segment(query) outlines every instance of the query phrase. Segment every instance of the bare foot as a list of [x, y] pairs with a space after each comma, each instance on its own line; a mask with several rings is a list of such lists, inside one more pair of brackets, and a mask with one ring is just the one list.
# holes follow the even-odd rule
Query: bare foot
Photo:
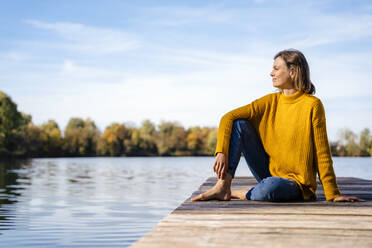
[[231, 188], [230, 190], [231, 182], [232, 178], [230, 174], [227, 173], [224, 179], [220, 179], [212, 188], [205, 192], [191, 199], [192, 202], [198, 201], [217, 200], [225, 201], [229, 201], [231, 197]]
[[247, 200], [246, 196], [247, 192], [253, 187], [250, 187], [247, 189], [233, 190], [231, 193], [231, 198], [234, 199]]
[[226, 201], [230, 200], [231, 196], [231, 190], [229, 189], [223, 188], [216, 185], [214, 187], [205, 192], [201, 194], [200, 194], [194, 198], [191, 199], [192, 202], [198, 201], [217, 200], [221, 200]]

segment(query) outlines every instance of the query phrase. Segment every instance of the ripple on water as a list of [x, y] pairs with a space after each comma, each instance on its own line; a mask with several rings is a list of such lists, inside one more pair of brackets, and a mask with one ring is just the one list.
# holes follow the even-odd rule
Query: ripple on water
[[[168, 214], [195, 191], [206, 178], [213, 175], [211, 165], [213, 161], [213, 157], [198, 157], [196, 158], [75, 158], [37, 159], [24, 161], [0, 162], [0, 238], [2, 247], [127, 247], [151, 230], [157, 222]], [[350, 159], [334, 158], [336, 175], [341, 176], [354, 176], [372, 180], [372, 159]], [[251, 175], [243, 159], [236, 175]]]

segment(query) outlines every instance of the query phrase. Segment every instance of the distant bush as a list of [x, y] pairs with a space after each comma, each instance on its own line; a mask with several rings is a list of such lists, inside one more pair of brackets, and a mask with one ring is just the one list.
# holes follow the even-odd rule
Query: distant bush
[[[196, 126], [186, 129], [177, 122], [163, 121], [157, 126], [149, 120], [144, 120], [139, 128], [125, 123], [111, 123], [102, 133], [97, 127], [92, 119], [71, 118], [62, 134], [58, 125], [54, 120], [50, 120], [38, 126], [32, 123], [32, 117], [17, 110], [17, 106], [10, 97], [0, 91], [0, 157], [50, 157], [73, 156], [198, 156], [213, 155], [217, 141], [218, 128]], [[370, 130], [366, 128], [358, 136], [348, 129], [339, 130], [339, 140], [330, 144], [332, 155], [337, 156], [372, 156], [372, 138]]]

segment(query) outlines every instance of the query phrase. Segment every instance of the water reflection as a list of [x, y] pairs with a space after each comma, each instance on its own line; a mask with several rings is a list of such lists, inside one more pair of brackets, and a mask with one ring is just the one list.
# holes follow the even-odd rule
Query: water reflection
[[[0, 162], [0, 227], [1, 245], [5, 247], [98, 247], [126, 247], [149, 231], [161, 219], [167, 215], [190, 195], [208, 177], [214, 175], [211, 168], [213, 157], [200, 157], [198, 158], [74, 158], [40, 159]], [[351, 176], [372, 179], [372, 159], [355, 159], [335, 158], [334, 162], [337, 176]], [[241, 160], [236, 176], [247, 176], [251, 175], [244, 161]]]
[[14, 222], [13, 219], [16, 214], [13, 210], [9, 205], [15, 203], [21, 199], [22, 192], [25, 188], [29, 187], [30, 181], [25, 172], [30, 163], [30, 160], [0, 160], [0, 235], [2, 230], [7, 230], [12, 228]]
[[124, 247], [128, 246], [147, 232], [161, 219], [168, 214], [184, 200], [208, 175], [211, 158], [202, 158], [196, 164], [194, 160], [187, 159], [141, 158], [65, 158], [61, 159], [37, 159], [25, 161], [1, 162], [0, 167], [0, 187], [1, 192], [0, 219], [0, 226], [1, 244], [7, 247], [57, 247], [61, 246], [76, 247], [90, 246]]

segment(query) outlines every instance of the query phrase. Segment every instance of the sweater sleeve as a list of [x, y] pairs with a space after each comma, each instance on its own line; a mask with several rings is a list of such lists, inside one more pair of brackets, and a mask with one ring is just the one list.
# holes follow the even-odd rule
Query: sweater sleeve
[[320, 99], [314, 107], [313, 118], [314, 147], [315, 149], [315, 161], [319, 175], [319, 178], [323, 186], [324, 191], [326, 200], [331, 200], [341, 195], [337, 185], [336, 178], [333, 167], [333, 163], [327, 136], [326, 127], [325, 111]]
[[221, 118], [218, 131], [217, 143], [215, 152], [215, 156], [218, 153], [223, 153], [228, 158], [228, 153], [231, 134], [232, 127], [234, 120], [241, 119], [247, 119], [248, 121], [254, 118], [259, 118], [262, 114], [265, 108], [265, 104], [268, 100], [267, 96], [256, 100], [249, 104], [238, 108], [231, 111], [226, 114]]

